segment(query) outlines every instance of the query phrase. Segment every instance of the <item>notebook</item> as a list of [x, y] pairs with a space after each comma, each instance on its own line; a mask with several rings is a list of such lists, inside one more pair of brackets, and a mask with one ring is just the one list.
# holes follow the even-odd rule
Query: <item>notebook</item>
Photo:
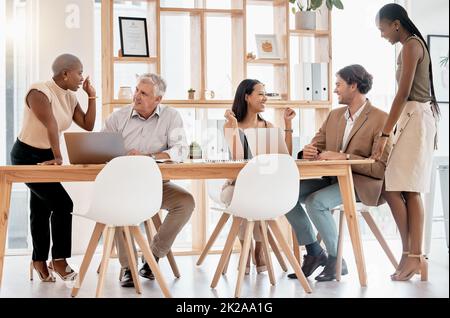
[[71, 164], [103, 164], [111, 160], [116, 157], [126, 155], [123, 138], [121, 133], [101, 132], [66, 132], [64, 136], [66, 144], [69, 160]]

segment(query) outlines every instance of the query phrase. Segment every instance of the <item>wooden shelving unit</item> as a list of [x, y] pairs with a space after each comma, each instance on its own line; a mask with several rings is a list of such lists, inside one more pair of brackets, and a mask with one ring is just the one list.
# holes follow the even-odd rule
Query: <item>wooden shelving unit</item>
[[[232, 93], [228, 99], [220, 100], [207, 100], [205, 91], [209, 89], [207, 81], [207, 63], [208, 59], [206, 18], [214, 16], [230, 17], [232, 30], [231, 57], [232, 65], [231, 78], [233, 92], [241, 80], [262, 67], [273, 67], [273, 74], [274, 90], [282, 96], [282, 100], [268, 102], [269, 107], [278, 108], [288, 107], [316, 109], [316, 122], [321, 122], [331, 108], [331, 93], [327, 101], [297, 100], [294, 96], [295, 88], [291, 82], [294, 75], [293, 70], [295, 64], [302, 62], [302, 53], [296, 62], [291, 55], [292, 48], [295, 43], [310, 38], [314, 42], [315, 50], [327, 57], [325, 61], [320, 57], [315, 56], [313, 60], [317, 62], [325, 62], [329, 64], [329, 92], [331, 92], [331, 65], [332, 60], [331, 43], [331, 15], [322, 13], [327, 12], [326, 8], [321, 9], [321, 16], [326, 18], [327, 29], [309, 30], [294, 30], [292, 21], [293, 17], [290, 11], [289, 2], [284, 0], [232, 0], [228, 8], [212, 8], [210, 0], [196, 0], [193, 7], [166, 7], [163, 0], [140, 0], [146, 4], [148, 20], [149, 38], [150, 46], [154, 50], [149, 58], [139, 58], [121, 57], [113, 50], [115, 37], [114, 30], [114, 13], [115, 7], [114, 0], [102, 0], [102, 19], [103, 85], [102, 89], [103, 101], [103, 118], [110, 114], [114, 108], [128, 104], [129, 101], [116, 100], [117, 93], [115, 89], [115, 66], [122, 64], [136, 64], [151, 65], [156, 72], [161, 73], [163, 59], [161, 55], [161, 18], [168, 16], [190, 16], [190, 30], [191, 82], [190, 87], [195, 88], [197, 92], [195, 100], [189, 100], [168, 98], [164, 102], [175, 107], [208, 108], [227, 108], [231, 106]], [[247, 59], [247, 42], [255, 35], [247, 34], [247, 20], [254, 9], [260, 7], [272, 7], [273, 15], [273, 33], [277, 35], [279, 42], [280, 59]], [[301, 47], [301, 43], [296, 46]]]

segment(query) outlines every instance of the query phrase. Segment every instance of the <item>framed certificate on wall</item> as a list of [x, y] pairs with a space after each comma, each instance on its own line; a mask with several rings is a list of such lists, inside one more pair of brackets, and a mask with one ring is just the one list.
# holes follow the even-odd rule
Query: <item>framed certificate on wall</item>
[[127, 17], [119, 17], [119, 21], [120, 39], [121, 46], [122, 56], [127, 57], [149, 57], [148, 35], [147, 32], [147, 23], [145, 18]]

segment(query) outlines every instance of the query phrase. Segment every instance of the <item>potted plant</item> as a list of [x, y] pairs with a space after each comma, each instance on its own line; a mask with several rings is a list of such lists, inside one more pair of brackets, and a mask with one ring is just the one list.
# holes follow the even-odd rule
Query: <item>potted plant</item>
[[195, 89], [191, 88], [188, 90], [188, 99], [195, 99], [195, 91], [196, 93]]
[[[296, 29], [301, 29], [314, 30], [316, 27], [316, 15], [315, 10], [319, 9], [323, 5], [323, 0], [308, 0], [304, 1], [300, 0], [289, 0], [290, 3], [293, 4], [292, 11], [295, 15], [295, 25]], [[333, 6], [339, 9], [343, 9], [344, 8], [341, 0], [326, 0], [326, 5], [329, 10], [332, 10]]]

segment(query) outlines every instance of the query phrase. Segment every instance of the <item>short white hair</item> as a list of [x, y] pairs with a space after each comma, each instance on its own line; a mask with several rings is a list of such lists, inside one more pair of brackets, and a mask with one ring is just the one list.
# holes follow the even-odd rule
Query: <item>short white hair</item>
[[138, 78], [138, 83], [143, 82], [152, 84], [154, 87], [154, 95], [159, 96], [163, 97], [166, 91], [167, 85], [165, 80], [159, 75], [152, 73], [147, 73], [140, 75]]
[[52, 69], [54, 76], [60, 75], [63, 72], [68, 70], [72, 70], [76, 67], [82, 64], [79, 58], [71, 54], [62, 54], [55, 59], [52, 65]]

